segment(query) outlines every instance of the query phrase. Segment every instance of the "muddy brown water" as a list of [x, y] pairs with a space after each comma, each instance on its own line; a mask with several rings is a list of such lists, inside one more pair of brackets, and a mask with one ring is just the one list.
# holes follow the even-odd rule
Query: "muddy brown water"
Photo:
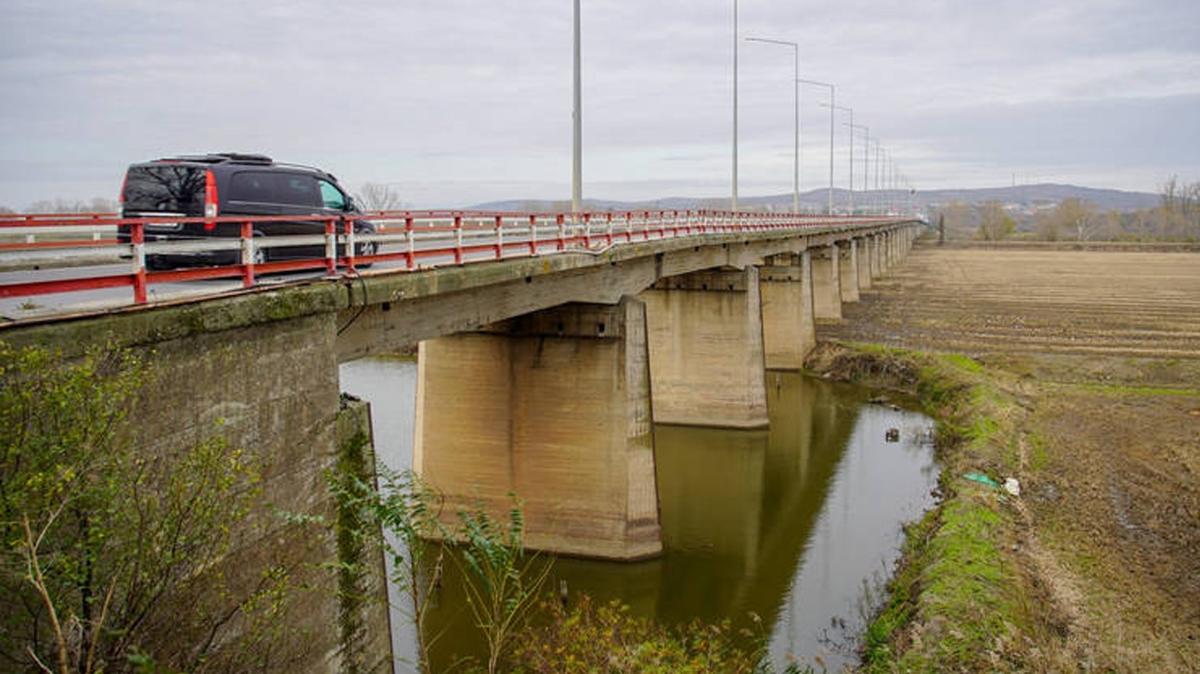
[[[557, 591], [564, 582], [571, 598], [585, 592], [597, 601], [621, 600], [635, 613], [666, 624], [728, 620], [769, 641], [770, 658], [779, 666], [792, 661], [834, 671], [856, 662], [859, 638], [899, 553], [902, 523], [915, 519], [930, 506], [938, 471], [932, 448], [932, 420], [918, 413], [868, 402], [873, 392], [792, 373], [767, 372], [771, 428], [757, 432], [660, 425], [654, 430], [664, 554], [658, 559], [631, 564], [555, 558], [548, 587]], [[342, 389], [371, 402], [377, 451], [390, 468], [401, 470], [411, 466], [416, 364], [398, 360], [366, 359], [341, 366]], [[481, 657], [485, 647], [474, 627], [458, 581], [449, 574], [432, 611], [431, 629], [441, 634], [433, 650], [434, 671], [445, 671], [463, 656]], [[395, 608], [391, 620], [398, 672], [415, 671], [415, 632]], [[885, 435], [892, 427], [900, 431], [899, 442], [887, 442]], [[391, 587], [393, 607], [402, 600]]]

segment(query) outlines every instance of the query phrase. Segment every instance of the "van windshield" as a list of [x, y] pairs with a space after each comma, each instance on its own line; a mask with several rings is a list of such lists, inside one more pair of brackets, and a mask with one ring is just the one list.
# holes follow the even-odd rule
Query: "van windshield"
[[131, 166], [127, 174], [124, 192], [124, 210], [130, 213], [167, 213], [191, 216], [203, 216], [205, 193], [205, 168], [175, 165]]

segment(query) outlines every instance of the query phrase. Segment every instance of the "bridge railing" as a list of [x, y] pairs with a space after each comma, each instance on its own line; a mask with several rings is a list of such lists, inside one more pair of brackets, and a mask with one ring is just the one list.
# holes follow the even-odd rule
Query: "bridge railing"
[[[32, 278], [36, 272], [21, 272], [19, 281], [0, 283], [0, 299], [120, 287], [130, 287], [134, 304], [147, 303], [149, 285], [211, 279], [238, 279], [242, 288], [254, 287], [261, 275], [318, 270], [326, 276], [356, 275], [366, 266], [392, 262], [387, 271], [423, 269], [438, 266], [562, 253], [600, 253], [612, 247], [662, 239], [777, 230], [799, 230], [832, 225], [869, 226], [897, 220], [893, 217], [831, 216], [701, 210], [646, 210], [573, 214], [458, 211], [373, 211], [359, 214], [298, 216], [148, 217], [124, 218], [112, 213], [0, 215], [0, 263], [9, 268], [23, 264], [40, 269], [71, 268], [56, 273], [56, 278]], [[274, 222], [307, 233], [263, 236], [263, 230]], [[128, 259], [126, 271], [112, 268]]]

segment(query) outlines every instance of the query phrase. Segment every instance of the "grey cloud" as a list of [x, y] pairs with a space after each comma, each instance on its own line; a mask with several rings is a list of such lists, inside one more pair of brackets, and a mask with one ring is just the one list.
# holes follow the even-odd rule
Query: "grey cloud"
[[[134, 0], [39, 2], [9, 1], [0, 34], [0, 84], [12, 104], [0, 108], [0, 204], [19, 207], [41, 198], [112, 195], [128, 162], [180, 152], [237, 149], [322, 165], [350, 182], [389, 181], [411, 186], [416, 205], [452, 205], [510, 196], [560, 196], [535, 190], [565, 190], [570, 134], [570, 3], [559, 1], [385, 0], [168, 3]], [[1149, 189], [1169, 171], [1200, 179], [1195, 109], [1200, 95], [1200, 4], [1174, 1], [1092, 0], [886, 3], [861, 0], [833, 3], [741, 0], [742, 33], [799, 40], [804, 75], [839, 83], [838, 97], [889, 146], [916, 183], [936, 187], [1006, 182], [1014, 170], [1058, 181], [1089, 180], [1109, 186]], [[584, 0], [586, 191], [610, 198], [655, 196], [646, 191], [670, 187], [675, 194], [720, 195], [728, 186], [731, 3], [727, 0], [667, 0], [652, 3]], [[786, 189], [790, 184], [791, 54], [764, 46], [741, 46], [743, 189]], [[804, 89], [804, 179], [807, 187], [819, 187], [827, 172], [827, 116], [816, 104], [824, 94]], [[839, 120], [835, 172], [840, 183], [846, 174], [845, 136]]]

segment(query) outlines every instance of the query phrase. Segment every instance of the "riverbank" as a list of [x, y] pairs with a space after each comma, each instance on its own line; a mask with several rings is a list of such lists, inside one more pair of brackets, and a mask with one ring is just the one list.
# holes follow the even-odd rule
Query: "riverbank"
[[[940, 505], [907, 529], [906, 544], [884, 607], [868, 628], [863, 662], [866, 671], [1189, 671], [1200, 658], [1200, 562], [1196, 552], [1200, 537], [1200, 491], [1195, 487], [1200, 461], [1200, 391], [1179, 384], [1178, 375], [1195, 371], [1196, 361], [1177, 363], [1157, 378], [1143, 362], [1138, 383], [1113, 383], [1132, 365], [1124, 360], [1089, 359], [1089, 369], [1065, 367], [1058, 359], [992, 354], [974, 358], [871, 345], [826, 342], [809, 358], [809, 368], [825, 376], [914, 395], [939, 423]], [[1000, 487], [1009, 477], [1018, 480], [1019, 497]]]

